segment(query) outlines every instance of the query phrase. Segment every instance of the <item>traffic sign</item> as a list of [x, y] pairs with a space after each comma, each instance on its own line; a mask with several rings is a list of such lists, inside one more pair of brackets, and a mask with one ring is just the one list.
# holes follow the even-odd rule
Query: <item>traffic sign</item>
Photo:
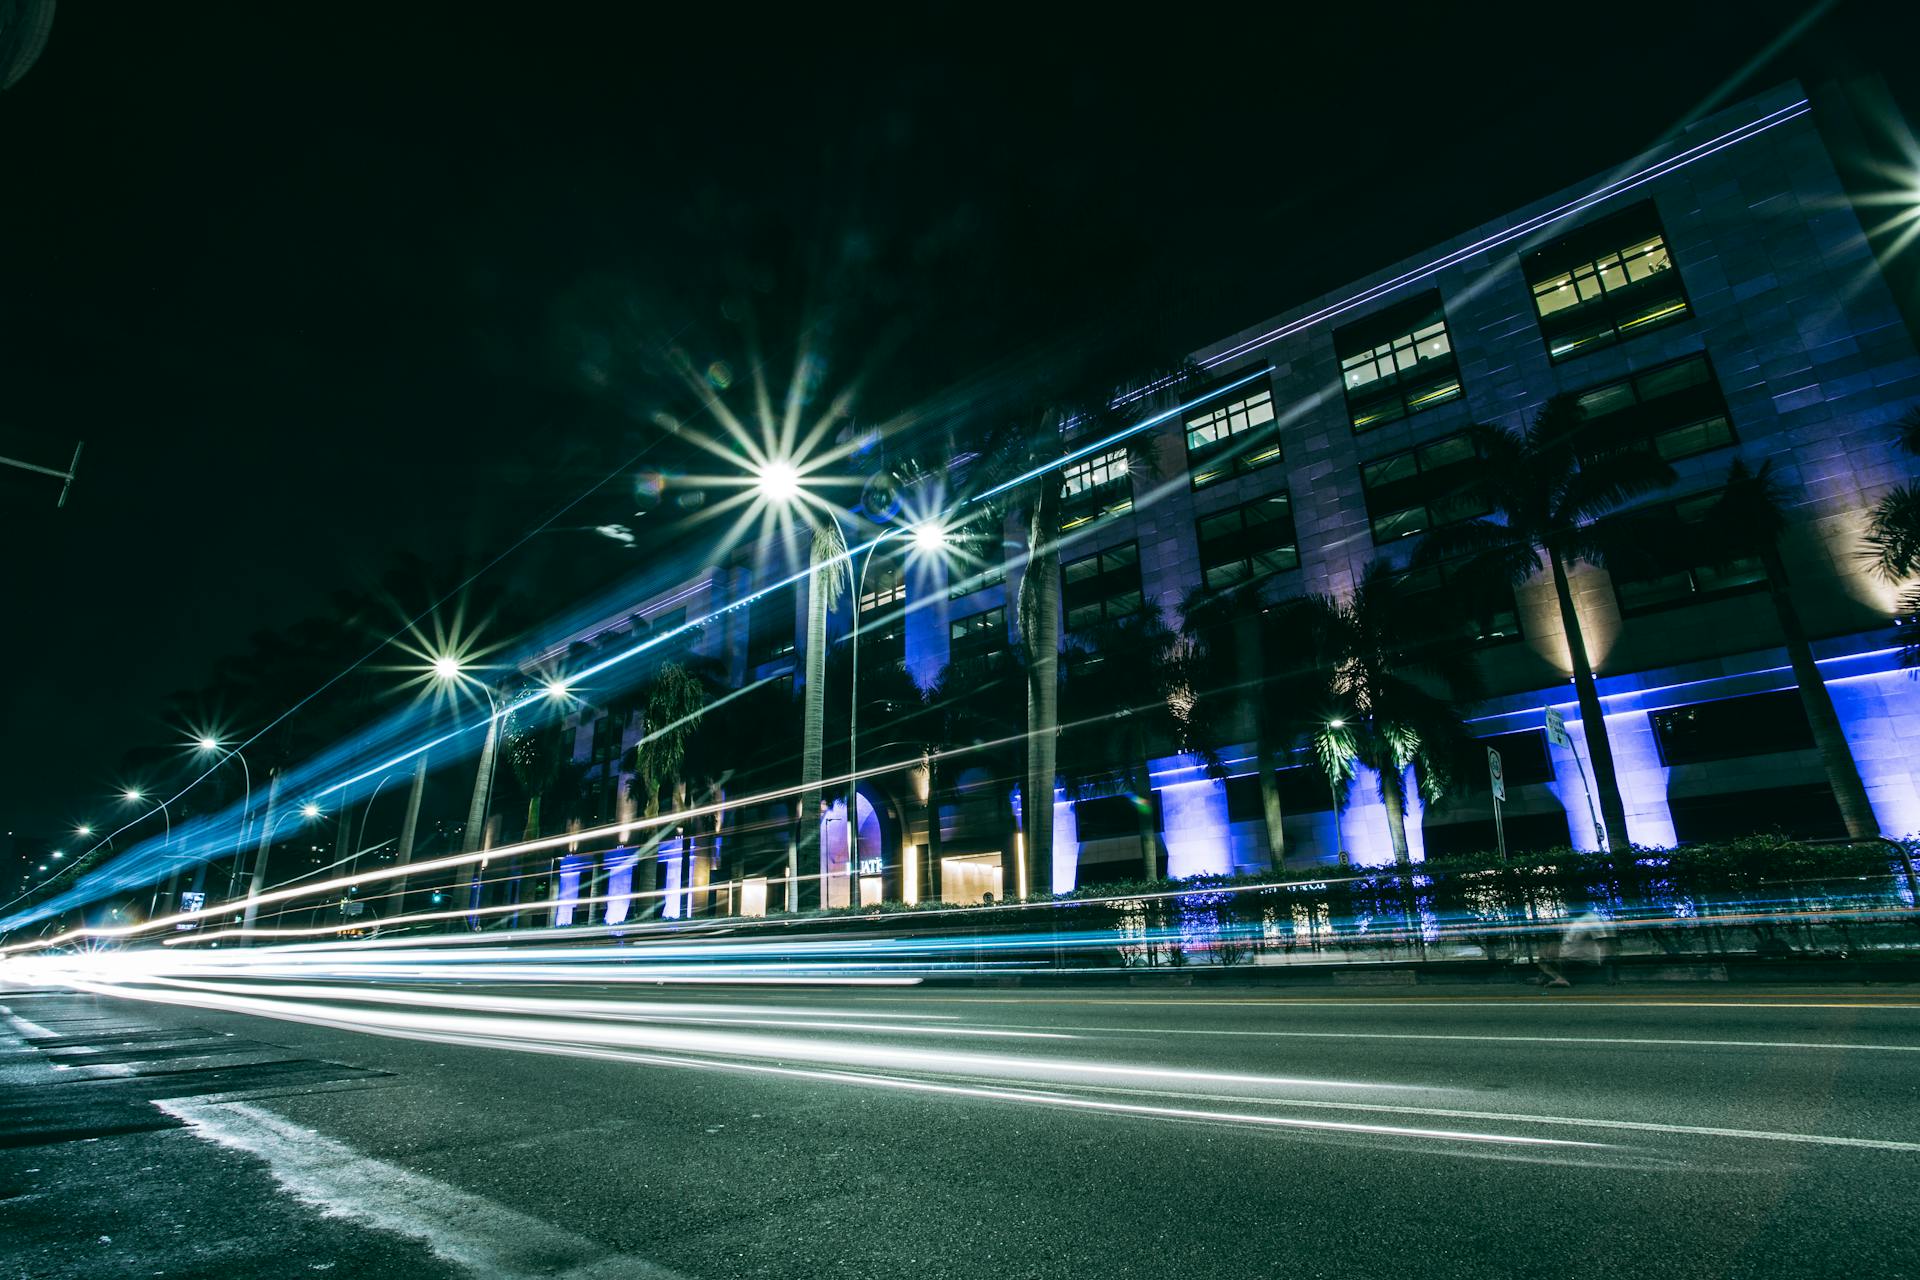
[[1572, 748], [1572, 740], [1565, 727], [1564, 717], [1556, 708], [1548, 707], [1545, 712], [1547, 736], [1551, 742], [1564, 748]]
[[1487, 753], [1491, 785], [1494, 798], [1499, 801], [1505, 801], [1507, 797], [1505, 787], [1502, 760], [1500, 754], [1496, 749], [1489, 747]]

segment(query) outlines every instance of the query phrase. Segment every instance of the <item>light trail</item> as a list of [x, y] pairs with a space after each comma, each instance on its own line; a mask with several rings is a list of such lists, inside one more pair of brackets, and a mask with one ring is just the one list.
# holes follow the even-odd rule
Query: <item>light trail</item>
[[[1200, 365], [1210, 370], [1266, 345], [1325, 322], [1491, 250], [1523, 239], [1811, 112], [1809, 101], [1800, 99], [1593, 189], [1585, 194], [1359, 292], [1203, 359]], [[943, 519], [974, 503], [985, 501], [1058, 467], [1141, 433], [1222, 393], [1266, 374], [1260, 369], [1199, 397], [1149, 417], [939, 512]], [[570, 683], [588, 679], [812, 575], [820, 566], [810, 565], [784, 579], [734, 600], [700, 619], [688, 621], [567, 676]], [[343, 780], [309, 792], [317, 800], [387, 772], [437, 746], [483, 727], [546, 696], [532, 691], [474, 723], [452, 730]], [[440, 601], [243, 743], [244, 748], [407, 631], [442, 603]], [[587, 495], [583, 493], [490, 563], [488, 568], [546, 527]], [[847, 548], [836, 559], [847, 561], [876, 545], [878, 538]], [[1129, 403], [1168, 384], [1156, 383], [1116, 399], [1115, 404]], [[217, 763], [173, 796], [175, 801], [217, 769]], [[202, 849], [204, 861], [226, 855], [230, 848]], [[42, 917], [31, 911], [22, 914], [14, 928]], [[616, 470], [586, 492], [591, 493], [612, 478]]]

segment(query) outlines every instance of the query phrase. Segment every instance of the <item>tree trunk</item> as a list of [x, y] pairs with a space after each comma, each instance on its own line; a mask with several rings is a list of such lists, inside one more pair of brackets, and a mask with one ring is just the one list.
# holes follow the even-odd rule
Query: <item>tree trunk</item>
[[1810, 643], [1789, 592], [1783, 562], [1776, 544], [1770, 543], [1761, 549], [1771, 600], [1779, 622], [1803, 707], [1822, 763], [1850, 837], [1859, 840], [1877, 839], [1881, 833], [1830, 695], [1812, 653]]
[[938, 759], [930, 754], [927, 767], [927, 823], [928, 827], [926, 863], [920, 886], [919, 898], [923, 901], [940, 901], [939, 871], [943, 845], [943, 834], [941, 828], [941, 807], [940, 772]]
[[1015, 858], [1014, 876], [1003, 880], [1003, 890], [1008, 898], [1038, 891], [1036, 873], [1045, 876], [1048, 891], [1052, 886], [1053, 806], [1057, 769], [1058, 733], [1058, 674], [1060, 627], [1058, 530], [1060, 517], [1060, 492], [1057, 472], [1039, 480], [1039, 493], [1034, 503], [1028, 541], [1028, 561], [1020, 586], [1020, 628], [1028, 681], [1027, 766], [1022, 787], [1021, 826], [1024, 838]]
[[1161, 879], [1170, 869], [1164, 868], [1160, 857], [1158, 832], [1156, 828], [1150, 772], [1145, 762], [1144, 745], [1139, 742], [1137, 734], [1129, 734], [1131, 750], [1128, 771], [1128, 783], [1133, 795], [1137, 829], [1141, 846], [1144, 878], [1149, 881]]
[[[416, 759], [416, 765], [397, 847], [396, 864], [403, 869], [410, 866], [417, 834], [417, 827], [427, 773], [428, 755], [424, 750]], [[403, 874], [397, 881], [394, 888], [390, 914], [395, 916], [404, 915], [409, 877]]]
[[797, 847], [790, 866], [790, 878], [798, 875], [798, 866], [806, 866], [808, 876], [817, 875], [814, 893], [808, 895], [824, 905], [826, 865], [821, 840], [820, 819], [823, 797], [824, 682], [831, 583], [835, 577], [828, 567], [837, 561], [839, 539], [817, 526], [811, 539], [805, 662], [803, 718], [802, 786]]
[[1265, 655], [1260, 640], [1259, 615], [1246, 606], [1234, 620], [1236, 660], [1242, 679], [1250, 683], [1253, 692], [1246, 702], [1251, 712], [1257, 774], [1265, 829], [1268, 860], [1271, 869], [1282, 873], [1286, 870], [1284, 820], [1277, 779], [1277, 767], [1261, 701], [1265, 691]]
[[262, 834], [253, 865], [251, 878], [243, 914], [243, 929], [252, 929], [256, 923], [258, 909], [257, 898], [264, 888], [268, 861], [273, 834], [274, 811], [281, 779], [280, 771], [276, 768], [272, 773], [263, 821]]
[[1610, 741], [1566, 570], [1557, 553], [1549, 550], [1548, 555], [1564, 630], [1567, 638], [1581, 718], [1609, 853], [1623, 853], [1631, 847]]
[[643, 818], [648, 821], [647, 833], [640, 843], [636, 870], [639, 880], [636, 908], [630, 915], [637, 920], [660, 914], [661, 903], [657, 895], [659, 887], [659, 847], [662, 829], [651, 821], [659, 817], [660, 808], [657, 788], [649, 788], [643, 804]]
[[1395, 864], [1403, 867], [1410, 864], [1410, 849], [1407, 835], [1404, 784], [1404, 772], [1389, 760], [1383, 762], [1378, 771], [1379, 786], [1386, 815], [1389, 836]]

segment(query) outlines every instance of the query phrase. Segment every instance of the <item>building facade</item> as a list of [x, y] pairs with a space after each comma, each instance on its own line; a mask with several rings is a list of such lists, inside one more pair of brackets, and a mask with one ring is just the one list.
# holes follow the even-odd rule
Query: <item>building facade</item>
[[[1630, 164], [1471, 231], [1194, 353], [1206, 380], [1177, 389], [1177, 412], [1155, 412], [1141, 438], [1091, 452], [1069, 435], [1062, 593], [1065, 631], [1149, 604], [1172, 624], [1192, 592], [1263, 578], [1274, 594], [1348, 595], [1376, 561], [1406, 571], [1422, 533], [1483, 514], [1463, 484], [1478, 464], [1470, 423], [1523, 428], [1550, 398], [1565, 394], [1672, 463], [1678, 480], [1648, 502], [1694, 519], [1723, 487], [1731, 462], [1771, 463], [1792, 508], [1781, 552], [1878, 823], [1887, 834], [1920, 832], [1920, 688], [1900, 666], [1891, 587], [1872, 576], [1858, 549], [1872, 503], [1911, 472], [1893, 426], [1920, 401], [1920, 357], [1822, 141], [1818, 106], [1793, 84], [1719, 112]], [[1571, 585], [1598, 683], [1633, 843], [1657, 847], [1772, 828], [1810, 837], [1845, 834], [1800, 706], [1759, 566], [1672, 561], [1637, 576], [1580, 566]], [[1490, 690], [1470, 721], [1507, 762], [1506, 836], [1520, 846], [1597, 846], [1567, 640], [1552, 583], [1539, 577], [1480, 610], [1473, 638]], [[926, 773], [901, 768], [862, 785], [856, 851], [865, 899], [966, 899], [1009, 893], [1000, 865], [1016, 834], [1004, 778], [958, 762], [929, 807]], [[924, 686], [953, 660], [986, 658], [1012, 643], [1023, 531], [1009, 525], [1009, 562], [957, 574], [939, 566], [875, 562], [862, 595], [861, 671], [898, 662]], [[1253, 871], [1266, 865], [1263, 820], [1247, 786], [1249, 747], [1224, 748], [1225, 770], [1175, 755], [1150, 761], [1153, 806], [1170, 876]], [[1281, 768], [1290, 863], [1390, 859], [1376, 779], [1362, 777], [1341, 807], [1302, 755]], [[695, 643], [743, 683], [797, 670], [805, 643], [805, 581], [718, 616]], [[777, 813], [727, 849], [725, 835], [669, 858], [662, 883], [722, 909], [762, 910], [785, 851]], [[1137, 875], [1139, 840], [1105, 794], [1057, 794], [1051, 883], [1027, 888], [1059, 891]], [[1492, 802], [1482, 789], [1407, 816], [1412, 854], [1492, 846]], [[752, 559], [740, 558], [635, 610], [644, 618], [684, 608], [697, 619], [764, 586]], [[847, 900], [844, 804], [836, 799], [823, 820], [822, 865], [830, 904]], [[1563, 717], [1572, 748], [1547, 740], [1548, 709]], [[1445, 569], [1421, 569], [1414, 586], [1446, 593]], [[938, 822], [939, 861], [929, 860], [929, 824]], [[701, 908], [685, 893], [668, 914]]]

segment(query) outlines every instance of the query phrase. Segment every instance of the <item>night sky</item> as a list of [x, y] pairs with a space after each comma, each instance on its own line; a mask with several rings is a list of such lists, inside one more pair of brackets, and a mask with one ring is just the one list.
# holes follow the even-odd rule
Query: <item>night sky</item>
[[[0, 453], [63, 464], [75, 437], [88, 443], [69, 506], [53, 511], [57, 482], [0, 475], [0, 605], [8, 678], [0, 724], [0, 823], [50, 833], [100, 808], [123, 750], [178, 735], [158, 717], [166, 693], [199, 683], [253, 632], [312, 614], [334, 588], [370, 585], [400, 551], [423, 555], [450, 585], [638, 450], [672, 448], [646, 420], [665, 395], [634, 370], [599, 388], [582, 371], [582, 350], [638, 321], [742, 362], [722, 320], [744, 297], [772, 349], [812, 320], [835, 377], [866, 374], [862, 416], [898, 414], [1148, 315], [1190, 349], [1630, 156], [1684, 118], [1806, 10], [1802, 4], [1709, 5], [1577, 6], [1550, 20], [1536, 6], [1330, 7], [1334, 14], [1244, 20], [1221, 8], [1168, 7], [1148, 27], [1091, 6], [1078, 26], [1041, 19], [1037, 8], [886, 9], [878, 16], [718, 7], [663, 20], [648, 6], [66, 4], [39, 65], [0, 99]], [[1912, 45], [1880, 27], [1895, 6], [1843, 5], [1743, 82], [1737, 98], [1788, 78], [1886, 71], [1911, 110]], [[589, 535], [539, 537], [474, 589], [539, 582], [557, 598], [634, 571], [636, 557]], [[582, 505], [578, 525], [625, 517], [619, 483]]]

